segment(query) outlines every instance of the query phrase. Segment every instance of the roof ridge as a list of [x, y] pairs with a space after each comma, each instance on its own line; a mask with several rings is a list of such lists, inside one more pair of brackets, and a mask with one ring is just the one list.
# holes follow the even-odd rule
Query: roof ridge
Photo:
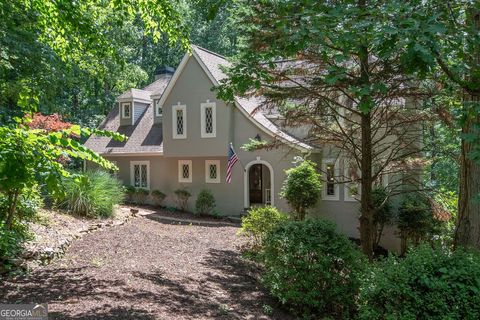
[[199, 49], [203, 51], [205, 51], [205, 52], [218, 57], [227, 61], [228, 62], [227, 58], [224, 56], [215, 52], [209, 50], [205, 48], [201, 47], [197, 45], [192, 45], [193, 48], [195, 48]]

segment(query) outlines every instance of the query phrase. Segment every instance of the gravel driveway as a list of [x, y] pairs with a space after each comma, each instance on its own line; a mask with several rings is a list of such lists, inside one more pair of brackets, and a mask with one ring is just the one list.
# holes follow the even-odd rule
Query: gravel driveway
[[146, 216], [134, 218], [124, 225], [93, 232], [74, 242], [64, 257], [47, 266], [38, 268], [25, 277], [19, 277], [0, 284], [0, 301], [12, 303], [48, 303], [50, 319], [291, 319], [288, 315], [278, 308], [258, 282], [258, 270], [243, 260], [236, 247], [239, 243], [236, 227], [227, 225], [202, 226], [174, 224], [160, 221], [154, 213]]

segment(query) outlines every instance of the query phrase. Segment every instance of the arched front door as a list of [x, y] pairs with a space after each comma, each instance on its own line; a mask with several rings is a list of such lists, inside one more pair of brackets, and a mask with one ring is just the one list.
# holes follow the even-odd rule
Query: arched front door
[[245, 172], [245, 200], [244, 198], [245, 208], [248, 208], [254, 205], [274, 205], [274, 200], [273, 167], [267, 162], [258, 159], [247, 164]]

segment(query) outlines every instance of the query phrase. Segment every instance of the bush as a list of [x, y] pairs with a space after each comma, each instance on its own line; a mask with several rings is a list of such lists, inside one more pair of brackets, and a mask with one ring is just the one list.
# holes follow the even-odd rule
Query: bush
[[[20, 222], [26, 220], [31, 220], [36, 214], [39, 209], [43, 206], [43, 202], [38, 186], [34, 186], [31, 188], [26, 188], [22, 190], [18, 197], [16, 204], [16, 214], [15, 221]], [[10, 203], [6, 196], [2, 193], [0, 193], [0, 220], [6, 220], [5, 214], [8, 210], [9, 203]]]
[[174, 192], [177, 198], [177, 204], [180, 210], [182, 211], [186, 211], [188, 208], [188, 200], [191, 196], [190, 192], [188, 190], [184, 189], [178, 189], [174, 191]]
[[196, 213], [201, 214], [210, 214], [215, 207], [216, 203], [215, 204], [215, 199], [211, 191], [209, 190], [203, 189], [199, 194], [197, 198], [195, 206], [196, 210]]
[[372, 192], [372, 200], [373, 206], [375, 210], [374, 217], [374, 223], [375, 229], [374, 240], [375, 246], [378, 246], [380, 242], [384, 227], [393, 223], [394, 219], [394, 214], [387, 190], [383, 187], [375, 187]]
[[398, 218], [398, 227], [400, 231], [401, 241], [401, 255], [405, 254], [409, 240], [413, 241], [415, 245], [419, 244], [421, 240], [429, 240], [428, 235], [434, 232], [440, 222], [434, 219], [431, 204], [425, 196], [417, 192], [414, 192], [406, 195], [403, 199], [399, 209]]
[[77, 179], [71, 179], [65, 180], [65, 194], [57, 202], [59, 206], [74, 214], [90, 217], [109, 217], [113, 215], [114, 206], [123, 201], [123, 196], [122, 187], [117, 179], [111, 176], [108, 172], [102, 171], [87, 171]]
[[153, 190], [151, 193], [152, 199], [153, 197], [154, 205], [159, 206], [161, 206], [162, 205], [164, 200], [166, 197], [166, 195], [162, 192], [159, 190]]
[[22, 246], [23, 242], [32, 238], [31, 234], [29, 233], [26, 225], [22, 223], [18, 222], [14, 222], [11, 229], [7, 228], [4, 221], [0, 221], [0, 274], [4, 272], [12, 270], [11, 260], [17, 257], [21, 252], [23, 247]]
[[359, 298], [359, 314], [361, 319], [480, 319], [480, 257], [477, 253], [467, 252], [459, 250], [452, 252], [442, 248], [433, 249], [425, 244], [411, 250], [404, 259], [391, 256], [384, 261], [377, 264], [365, 278], [362, 282]]
[[363, 268], [364, 264], [363, 256], [346, 237], [337, 233], [332, 222], [321, 219], [308, 219], [304, 221], [285, 221], [280, 223], [268, 234], [264, 241], [264, 251], [265, 273], [263, 279], [273, 296], [279, 299], [282, 303], [291, 307], [293, 311], [301, 314], [305, 317], [313, 316], [332, 316], [336, 318], [350, 318], [354, 313], [354, 301], [360, 285], [358, 275]]
[[136, 188], [134, 193], [133, 194], [133, 202], [136, 204], [141, 205], [146, 204], [147, 200], [148, 197], [150, 193], [148, 190], [141, 188]]
[[286, 170], [287, 177], [282, 188], [281, 196], [285, 198], [295, 212], [296, 218], [299, 220], [304, 220], [306, 214], [306, 210], [314, 206], [318, 201], [321, 189], [320, 175], [316, 170], [313, 162], [306, 160], [303, 161], [296, 167]]
[[259, 207], [253, 208], [248, 211], [247, 215], [242, 218], [242, 223], [240, 233], [250, 238], [251, 240], [250, 249], [254, 252], [260, 252], [262, 249], [262, 244], [265, 237], [270, 231], [276, 227], [278, 223], [288, 220], [288, 216], [286, 214], [279, 211], [274, 207], [268, 206], [264, 207]]
[[124, 190], [127, 202], [132, 203], [134, 202], [134, 195], [136, 191], [136, 188], [132, 186], [128, 185], [130, 186], [124, 186]]

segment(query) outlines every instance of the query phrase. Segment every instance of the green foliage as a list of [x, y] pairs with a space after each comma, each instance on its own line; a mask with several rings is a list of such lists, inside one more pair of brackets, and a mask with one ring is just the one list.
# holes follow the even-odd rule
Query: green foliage
[[64, 208], [73, 214], [95, 218], [100, 217], [105, 218], [113, 215], [115, 206], [123, 201], [123, 196], [122, 187], [119, 181], [107, 172], [99, 170], [97, 171], [88, 171], [81, 175], [73, 179], [65, 179], [64, 183], [65, 191], [62, 197], [58, 198], [57, 202], [60, 207]]
[[353, 316], [354, 312], [353, 302], [360, 286], [360, 281], [358, 276], [364, 265], [364, 260], [361, 254], [346, 237], [337, 233], [333, 223], [322, 219], [308, 219], [304, 221], [285, 221], [278, 224], [266, 237], [264, 243], [265, 247], [264, 251], [265, 271], [263, 279], [271, 294], [297, 313], [306, 317], [311, 316], [322, 317], [329, 316], [346, 319]]
[[210, 190], [204, 189], [202, 190], [201, 190], [197, 197], [197, 199], [195, 205], [196, 211], [194, 211], [198, 214], [211, 214], [214, 209], [216, 205], [215, 199], [212, 192]]
[[175, 196], [176, 194], [178, 208], [182, 211], [186, 211], [188, 208], [188, 200], [191, 196], [191, 194], [188, 190], [184, 189], [181, 188], [174, 191]]
[[285, 171], [287, 176], [283, 184], [281, 195], [286, 199], [295, 212], [296, 218], [302, 220], [305, 218], [306, 212], [309, 208], [313, 207], [317, 202], [320, 196], [321, 188], [320, 174], [316, 171], [314, 163], [308, 160], [305, 160], [296, 166]]
[[250, 138], [248, 143], [246, 143], [240, 147], [244, 150], [247, 151], [253, 151], [265, 148], [268, 144], [268, 142], [264, 140], [259, 140]]
[[360, 319], [480, 319], [480, 256], [476, 253], [459, 250], [452, 252], [446, 249], [437, 248], [433, 249], [425, 244], [411, 250], [404, 259], [392, 256], [370, 268], [363, 279], [358, 302]]
[[22, 223], [14, 223], [13, 227], [9, 228], [5, 225], [5, 222], [0, 220], [0, 274], [7, 271], [10, 271], [12, 268], [11, 260], [17, 257], [21, 253], [22, 249], [22, 244], [23, 242], [32, 238], [32, 235], [28, 231], [28, 229], [26, 225]]
[[30, 190], [40, 183], [44, 184], [53, 197], [59, 197], [63, 191], [60, 181], [72, 175], [64, 168], [59, 159], [66, 157], [94, 162], [107, 169], [117, 169], [114, 165], [80, 143], [72, 137], [80, 137], [89, 135], [93, 133], [110, 137], [116, 140], [123, 140], [123, 136], [117, 133], [98, 130], [83, 129], [74, 124], [70, 128], [54, 132], [49, 132], [40, 129], [30, 130], [26, 129], [21, 126], [15, 127], [0, 127], [0, 178], [0, 190], [8, 200], [8, 208], [5, 217], [6, 226], [10, 228], [18, 212], [17, 207], [18, 201], [25, 190]]
[[257, 253], [261, 251], [263, 247], [263, 242], [267, 234], [272, 230], [280, 223], [288, 220], [288, 215], [279, 211], [276, 207], [266, 206], [264, 207], [254, 207], [249, 210], [246, 216], [242, 217], [242, 222], [240, 232], [240, 234], [247, 236], [251, 241], [249, 250]]
[[165, 193], [164, 193], [159, 190], [153, 190], [151, 193], [152, 199], [153, 197], [154, 203], [155, 205], [160, 206], [162, 205], [164, 200], [166, 197]]
[[149, 191], [143, 188], [135, 188], [135, 191], [132, 196], [133, 196], [133, 202], [136, 204], [141, 205], [146, 204], [148, 197], [150, 193]]
[[389, 198], [389, 194], [385, 187], [375, 187], [372, 192], [372, 203], [375, 211], [374, 216], [375, 236], [374, 234], [375, 243], [377, 247], [380, 242], [383, 230], [385, 226], [393, 224], [395, 216], [393, 211], [391, 202]]
[[405, 253], [407, 246], [407, 241], [412, 240], [414, 244], [419, 244], [421, 240], [427, 240], [429, 235], [431, 235], [435, 227], [438, 222], [434, 218], [431, 205], [424, 195], [416, 192], [405, 195], [399, 208], [398, 219], [398, 227], [401, 233], [402, 243], [402, 254]]

